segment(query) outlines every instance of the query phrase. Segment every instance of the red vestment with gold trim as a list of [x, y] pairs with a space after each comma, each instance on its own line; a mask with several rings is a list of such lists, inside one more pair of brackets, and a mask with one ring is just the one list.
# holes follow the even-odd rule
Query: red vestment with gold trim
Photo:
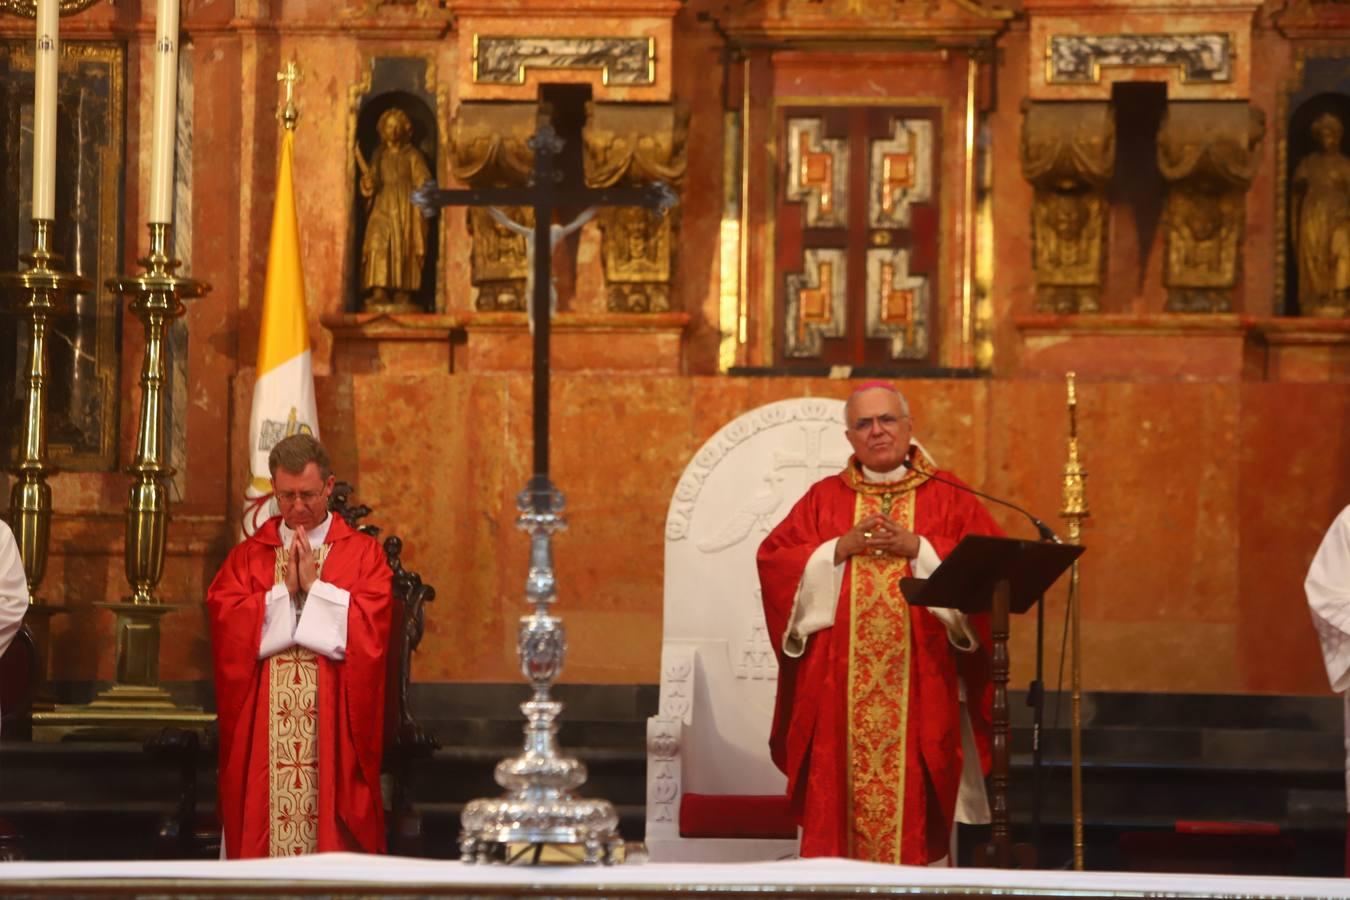
[[918, 454], [902, 481], [886, 484], [865, 482], [854, 458], [844, 472], [816, 483], [762, 543], [757, 557], [766, 621], [779, 663], [778, 690], [770, 741], [772, 759], [787, 776], [789, 797], [802, 832], [801, 855], [850, 857], [890, 863], [925, 864], [947, 855], [962, 767], [958, 680], [963, 678], [983, 772], [988, 773], [992, 685], [989, 678], [989, 627], [986, 615], [970, 617], [982, 644], [976, 653], [958, 653], [952, 647], [945, 627], [928, 609], [906, 605], [898, 589], [899, 577], [910, 574], [908, 559], [856, 555], [846, 562], [833, 625], [809, 637], [802, 657], [786, 657], [782, 642], [808, 558], [822, 544], [843, 535], [865, 516], [881, 511], [928, 541], [941, 559], [967, 534], [1003, 534], [974, 495], [922, 476], [935, 470]]
[[[386, 662], [392, 603], [391, 575], [383, 550], [374, 539], [351, 528], [340, 516], [333, 515], [325, 541], [328, 546], [322, 565], [321, 580], [350, 592], [345, 657], [341, 662], [316, 655], [318, 764], [317, 851], [383, 852], [386, 847], [379, 773], [383, 741]], [[273, 663], [287, 655], [258, 660], [266, 597], [276, 580], [280, 517], [274, 517], [231, 551], [208, 591], [207, 602], [211, 625], [219, 737], [219, 816], [229, 858], [269, 856], [270, 813], [269, 676]]]

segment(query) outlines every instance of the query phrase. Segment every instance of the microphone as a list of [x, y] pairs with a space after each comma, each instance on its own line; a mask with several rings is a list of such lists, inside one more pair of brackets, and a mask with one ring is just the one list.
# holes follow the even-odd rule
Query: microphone
[[919, 471], [911, 463], [908, 456], [901, 462], [901, 466], [925, 478], [954, 487], [995, 503], [1014, 510], [1025, 516], [1037, 530], [1040, 540], [1047, 542], [1063, 543], [1053, 530], [1040, 519], [1022, 507], [1011, 502], [985, 493], [964, 484], [940, 477], [934, 474]]

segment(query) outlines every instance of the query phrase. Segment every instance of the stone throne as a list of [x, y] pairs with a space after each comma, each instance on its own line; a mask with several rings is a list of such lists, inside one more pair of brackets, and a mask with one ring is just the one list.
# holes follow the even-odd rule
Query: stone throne
[[778, 401], [745, 413], [721, 429], [699, 449], [682, 474], [669, 507], [665, 535], [665, 591], [659, 710], [648, 722], [647, 845], [653, 861], [781, 859], [797, 853], [796, 827], [788, 815], [785, 779], [769, 758], [768, 741], [778, 670], [760, 606], [755, 555], [760, 542], [814, 482], [845, 467], [850, 451], [844, 435], [843, 401], [820, 397]]

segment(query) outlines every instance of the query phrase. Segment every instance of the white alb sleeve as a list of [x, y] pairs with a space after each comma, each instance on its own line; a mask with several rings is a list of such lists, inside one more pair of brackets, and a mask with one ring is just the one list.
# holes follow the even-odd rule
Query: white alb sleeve
[[316, 580], [311, 586], [294, 637], [297, 644], [335, 661], [342, 661], [345, 657], [347, 638], [348, 611], [351, 593], [322, 580]]
[[276, 583], [269, 591], [265, 599], [264, 617], [258, 659], [267, 659], [294, 645], [295, 615], [290, 595], [284, 583]]
[[[972, 652], [980, 648], [979, 640], [966, 615], [959, 610], [941, 607], [928, 607], [929, 611], [943, 624], [948, 633], [949, 640], [953, 647], [962, 652]], [[916, 578], [929, 578], [942, 562], [935, 550], [925, 537], [919, 536], [919, 553], [911, 565]]]
[[786, 631], [782, 638], [783, 651], [786, 656], [793, 658], [802, 657], [809, 635], [833, 626], [842, 579], [843, 563], [835, 565], [833, 561], [838, 538], [822, 543], [809, 558], [795, 596]]
[[1334, 691], [1343, 692], [1350, 688], [1350, 506], [1338, 515], [1325, 535], [1312, 561], [1305, 580], [1305, 590], [1314, 625], [1320, 641], [1329, 682]]

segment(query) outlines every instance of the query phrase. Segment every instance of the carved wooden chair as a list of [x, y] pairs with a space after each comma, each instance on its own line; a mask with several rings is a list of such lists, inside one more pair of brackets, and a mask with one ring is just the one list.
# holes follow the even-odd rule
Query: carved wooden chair
[[[419, 574], [405, 569], [401, 557], [403, 541], [392, 534], [382, 542], [393, 576], [394, 609], [391, 618], [385, 705], [383, 769], [388, 780], [388, 840], [390, 852], [405, 855], [417, 855], [422, 849], [422, 821], [415, 808], [411, 791], [411, 768], [417, 760], [430, 757], [439, 746], [435, 737], [418, 723], [413, 713], [409, 693], [412, 654], [420, 644], [424, 632], [425, 604], [435, 600], [435, 588], [423, 583]], [[344, 518], [348, 525], [373, 537], [379, 537], [379, 527], [361, 522], [372, 512], [368, 505], [351, 503], [352, 485], [338, 481], [330, 499], [330, 509]]]

